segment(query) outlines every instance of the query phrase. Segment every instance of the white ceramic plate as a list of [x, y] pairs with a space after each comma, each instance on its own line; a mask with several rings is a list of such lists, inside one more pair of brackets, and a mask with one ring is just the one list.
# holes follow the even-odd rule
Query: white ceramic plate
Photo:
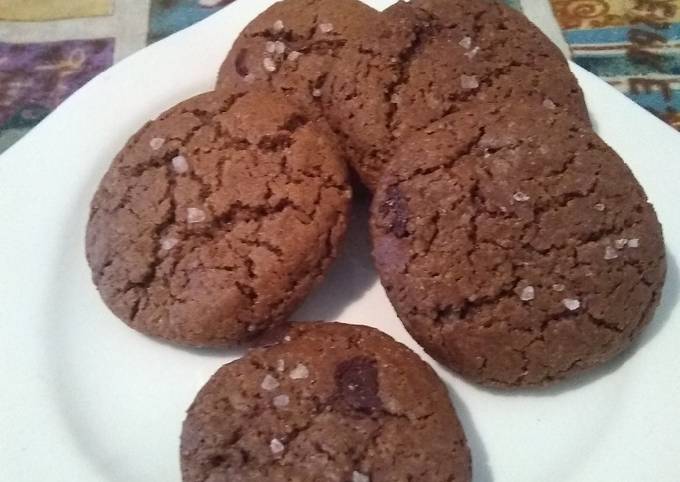
[[[179, 482], [178, 439], [184, 412], [199, 388], [218, 367], [239, 353], [198, 352], [175, 348], [139, 335], [114, 318], [99, 299], [84, 258], [84, 236], [89, 200], [114, 154], [142, 123], [184, 98], [210, 88], [218, 65], [240, 28], [273, 0], [242, 0], [200, 24], [136, 54], [92, 81], [0, 158], [0, 446], [0, 481], [78, 481]], [[475, 482], [680, 481], [680, 351], [676, 348], [680, 336], [677, 257], [680, 250], [680, 218], [677, 207], [680, 178], [680, 135], [589, 74], [575, 67], [599, 132], [628, 162], [653, 201], [664, 226], [669, 255], [669, 274], [662, 303], [653, 323], [632, 352], [596, 373], [546, 392], [494, 393], [469, 385], [435, 364], [439, 373], [455, 392], [454, 401], [464, 422], [474, 456]], [[371, 267], [364, 218], [356, 220], [344, 253], [329, 278], [299, 313], [298, 319], [334, 319], [377, 326], [423, 354], [398, 322]], [[373, 6], [385, 7], [388, 1], [372, 1]]]

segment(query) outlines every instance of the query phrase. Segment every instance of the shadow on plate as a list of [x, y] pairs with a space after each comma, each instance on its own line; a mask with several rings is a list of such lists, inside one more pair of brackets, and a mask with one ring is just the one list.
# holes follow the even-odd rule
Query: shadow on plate
[[345, 241], [342, 245], [340, 253], [322, 284], [312, 293], [302, 306], [292, 317], [293, 320], [316, 321], [344, 321], [337, 319], [347, 307], [359, 298], [376, 283], [378, 277], [373, 265], [371, 254], [372, 250], [368, 224], [370, 197], [365, 191], [357, 190], [352, 208], [351, 217]]
[[672, 253], [667, 252], [667, 274], [660, 304], [657, 309], [653, 318], [647, 327], [643, 331], [637, 340], [621, 354], [611, 361], [599, 367], [589, 370], [574, 378], [545, 388], [531, 388], [508, 391], [499, 389], [485, 389], [491, 393], [507, 396], [515, 395], [549, 397], [556, 396], [562, 393], [580, 388], [607, 376], [620, 368], [643, 347], [655, 338], [669, 322], [674, 309], [678, 303], [680, 291], [680, 275], [677, 263]]

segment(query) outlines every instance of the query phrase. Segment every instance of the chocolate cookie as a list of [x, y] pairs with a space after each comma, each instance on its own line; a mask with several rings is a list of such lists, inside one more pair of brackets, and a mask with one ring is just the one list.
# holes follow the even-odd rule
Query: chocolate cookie
[[455, 482], [471, 480], [471, 460], [465, 437], [445, 388], [432, 369], [410, 350], [373, 328], [335, 323], [314, 323], [295, 325], [280, 344], [252, 351], [245, 357], [222, 367], [202, 389], [188, 411], [181, 437], [181, 461], [184, 482], [212, 481], [295, 482], [398, 482], [402, 481]]
[[374, 24], [379, 16], [378, 12], [358, 0], [284, 0], [274, 4], [247, 26], [237, 39], [221, 68], [218, 78], [218, 88], [225, 88], [229, 91], [243, 92], [249, 90], [252, 86], [267, 83], [318, 114], [318, 109], [322, 85], [338, 53], [345, 45], [348, 39], [360, 36], [367, 24]]
[[178, 343], [197, 346], [225, 346], [241, 342], [286, 319], [322, 277], [335, 255], [346, 226], [350, 197], [346, 170], [332, 136], [323, 121], [308, 119], [300, 110], [271, 93], [253, 92], [240, 97], [209, 93], [182, 102], [142, 128], [125, 146], [106, 173], [93, 200], [87, 232], [87, 256], [95, 282], [104, 301], [116, 315], [138, 331]]
[[558, 110], [566, 110], [586, 121], [587, 113], [580, 89], [560, 51], [532, 24], [521, 14], [494, 1], [480, 0], [414, 0], [409, 3], [399, 3], [387, 10], [382, 21], [374, 26], [371, 35], [365, 35], [343, 49], [323, 89], [324, 107], [329, 121], [336, 131], [344, 134], [355, 153], [351, 160], [366, 185], [373, 190], [385, 165], [390, 161], [400, 140], [451, 113], [474, 104], [503, 101], [514, 97], [535, 105], [547, 104]]
[[410, 333], [431, 355], [465, 377], [483, 384], [507, 387], [543, 385], [606, 362], [628, 347], [652, 317], [660, 296], [665, 274], [665, 256], [661, 228], [652, 206], [624, 162], [588, 128], [567, 114], [545, 108], [541, 111], [522, 103], [484, 111], [477, 108], [451, 115], [405, 143], [381, 180], [372, 207], [372, 232], [375, 260], [389, 297]]

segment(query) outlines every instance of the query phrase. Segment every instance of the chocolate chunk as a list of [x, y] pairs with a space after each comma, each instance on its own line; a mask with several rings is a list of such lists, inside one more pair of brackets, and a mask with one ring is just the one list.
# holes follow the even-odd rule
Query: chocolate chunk
[[335, 376], [337, 390], [339, 397], [353, 409], [369, 413], [381, 408], [382, 402], [379, 396], [378, 371], [376, 365], [376, 360], [368, 357], [355, 357], [344, 361], [337, 365]]

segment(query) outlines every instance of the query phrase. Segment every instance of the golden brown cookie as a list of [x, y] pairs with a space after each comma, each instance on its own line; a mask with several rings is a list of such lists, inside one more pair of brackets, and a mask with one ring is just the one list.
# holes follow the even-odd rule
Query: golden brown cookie
[[585, 125], [567, 113], [520, 103], [481, 111], [477, 108], [453, 114], [405, 142], [379, 184], [372, 208], [372, 233], [376, 263], [391, 302], [410, 333], [434, 357], [463, 376], [478, 383], [506, 387], [544, 385], [604, 363], [626, 349], [651, 319], [660, 297], [665, 275], [665, 255], [662, 231], [653, 208], [625, 163]]
[[444, 386], [431, 368], [409, 349], [373, 328], [335, 323], [296, 324], [278, 344], [252, 351], [243, 358], [222, 367], [202, 389], [188, 411], [181, 437], [181, 459], [184, 482], [231, 482], [235, 481], [264, 482], [398, 482], [417, 481], [440, 482], [466, 482], [471, 480], [471, 462], [465, 436]]
[[545, 104], [559, 111], [565, 110], [586, 121], [587, 113], [580, 89], [560, 51], [530, 22], [521, 14], [495, 1], [483, 0], [414, 0], [409, 3], [401, 2], [388, 9], [368, 33], [358, 37], [341, 51], [323, 89], [324, 110], [334, 130], [346, 138], [352, 164], [371, 191], [377, 184], [383, 169], [391, 160], [401, 140], [449, 114], [476, 104], [517, 99], [539, 106]]
[[284, 0], [274, 4], [250, 23], [238, 37], [223, 64], [218, 75], [218, 88], [225, 88], [231, 92], [241, 92], [249, 90], [254, 86], [269, 85], [305, 107], [315, 114], [319, 114], [321, 90], [325, 80], [337, 56], [349, 40], [363, 35], [366, 24], [375, 24], [380, 14], [359, 0]]
[[324, 121], [311, 119], [276, 94], [256, 91], [242, 96], [207, 93], [181, 103], [147, 124], [135, 134], [112, 163], [92, 201], [86, 244], [94, 281], [104, 301], [119, 318], [141, 332], [181, 344], [197, 346], [225, 346], [240, 343], [285, 320], [323, 276], [336, 254], [338, 245], [345, 232], [351, 194], [340, 152]]

